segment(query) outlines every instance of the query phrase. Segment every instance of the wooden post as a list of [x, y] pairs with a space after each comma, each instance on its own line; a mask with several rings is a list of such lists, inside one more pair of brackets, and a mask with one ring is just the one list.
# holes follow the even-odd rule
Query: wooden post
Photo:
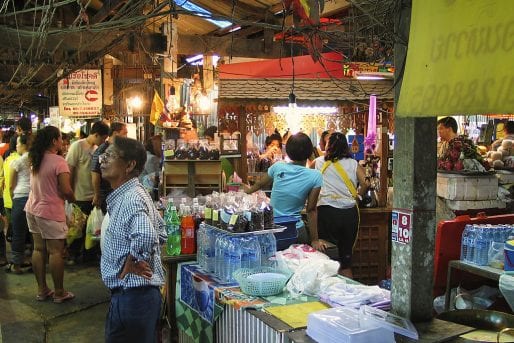
[[168, 56], [163, 58], [163, 70], [167, 78], [171, 78], [176, 77], [177, 66], [178, 40], [178, 32], [176, 20], [172, 22], [163, 24], [163, 32], [167, 37], [167, 50]]
[[113, 82], [112, 72], [113, 64], [113, 59], [109, 57], [104, 57], [103, 62], [103, 106], [107, 105], [109, 106], [113, 105], [113, 87], [114, 89]]
[[239, 129], [241, 133], [241, 140], [240, 145], [241, 157], [240, 159], [241, 163], [239, 172], [239, 176], [242, 178], [243, 182], [247, 183], [248, 181], [247, 146], [246, 135], [247, 137], [247, 124], [246, 117], [247, 115], [244, 106], [241, 106], [241, 111], [239, 117]]
[[387, 170], [389, 147], [389, 140], [387, 130], [387, 122], [384, 115], [381, 111], [379, 118], [380, 118], [380, 125], [378, 129], [378, 151], [380, 155], [380, 166], [379, 175], [380, 187], [378, 191], [378, 207], [385, 207], [387, 202], [388, 184], [388, 170]]

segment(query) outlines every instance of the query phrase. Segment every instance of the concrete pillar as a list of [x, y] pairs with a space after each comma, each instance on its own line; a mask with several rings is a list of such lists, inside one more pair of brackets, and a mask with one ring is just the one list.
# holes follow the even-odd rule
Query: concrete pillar
[[[414, 322], [430, 320], [432, 316], [432, 298], [434, 245], [436, 225], [435, 214], [436, 184], [436, 118], [403, 118], [395, 117], [394, 169], [393, 174], [394, 194], [393, 211], [400, 212], [400, 221], [404, 220], [404, 224], [410, 223], [410, 236], [407, 243], [400, 243], [394, 240], [394, 228], [392, 247], [392, 291], [391, 295], [393, 312], [401, 316], [409, 318]], [[403, 41], [408, 42], [412, 0], [398, 0], [401, 10], [396, 14], [395, 32]], [[406, 53], [406, 46], [396, 39], [395, 50], [395, 78], [402, 71]], [[401, 85], [400, 81], [395, 90], [395, 103], [397, 103]]]

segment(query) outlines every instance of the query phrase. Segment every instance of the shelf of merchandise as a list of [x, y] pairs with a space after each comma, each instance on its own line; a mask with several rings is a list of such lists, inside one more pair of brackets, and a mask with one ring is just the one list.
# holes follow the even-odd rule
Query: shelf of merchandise
[[221, 164], [220, 160], [165, 160], [163, 166], [163, 186], [164, 194], [168, 194], [174, 189], [183, 189], [189, 196], [193, 197], [199, 194], [209, 194], [215, 191], [221, 191], [222, 187], [222, 177]]

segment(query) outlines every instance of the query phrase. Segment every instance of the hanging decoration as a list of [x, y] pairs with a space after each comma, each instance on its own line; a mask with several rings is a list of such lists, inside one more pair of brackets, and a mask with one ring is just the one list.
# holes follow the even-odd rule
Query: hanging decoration
[[164, 104], [161, 98], [156, 90], [154, 90], [154, 95], [151, 107], [150, 120], [150, 122], [154, 125], [156, 125], [157, 121], [158, 121], [165, 110], [164, 108]]
[[368, 119], [367, 133], [366, 137], [364, 141], [365, 146], [365, 150], [367, 154], [372, 154], [376, 147], [376, 96], [371, 94], [370, 99]]

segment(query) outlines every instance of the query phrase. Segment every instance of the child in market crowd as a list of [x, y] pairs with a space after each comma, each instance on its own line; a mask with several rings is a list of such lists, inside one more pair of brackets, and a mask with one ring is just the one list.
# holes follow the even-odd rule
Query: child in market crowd
[[[306, 168], [307, 159], [311, 155], [313, 147], [311, 140], [305, 133], [298, 133], [291, 136], [286, 143], [286, 151], [288, 156], [292, 161], [288, 163], [284, 162], [275, 163], [268, 169], [267, 174], [254, 184], [253, 186], [245, 188], [246, 193], [250, 194], [273, 182], [271, 197], [271, 204], [274, 210], [274, 216], [293, 216], [297, 218], [296, 229], [297, 229], [300, 243], [306, 243], [310, 242], [313, 247], [319, 250], [324, 250], [326, 247], [326, 242], [318, 240], [317, 219], [317, 210], [316, 206], [319, 194], [322, 184], [322, 176], [319, 171]], [[310, 239], [308, 237], [305, 225], [301, 218], [301, 212], [307, 202], [306, 208], [310, 234]]]
[[317, 157], [313, 166], [323, 174], [323, 184], [318, 202], [318, 221], [319, 237], [324, 240], [336, 244], [338, 248], [340, 267], [338, 273], [344, 276], [352, 278], [351, 264], [353, 247], [357, 238], [360, 219], [357, 201], [357, 197], [362, 197], [366, 192], [370, 182], [365, 180], [365, 171], [351, 155], [349, 146], [345, 135], [339, 132], [335, 132], [330, 135], [324, 156]]

